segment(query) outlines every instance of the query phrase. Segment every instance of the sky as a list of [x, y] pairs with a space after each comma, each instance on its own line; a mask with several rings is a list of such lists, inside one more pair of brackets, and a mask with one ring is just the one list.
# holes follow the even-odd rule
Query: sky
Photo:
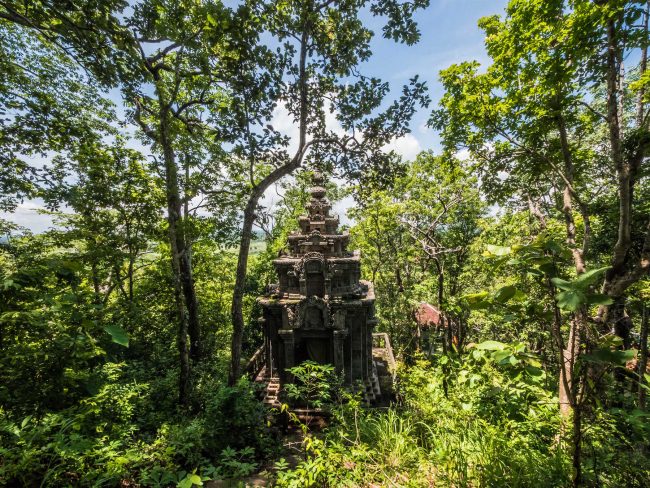
[[[378, 18], [368, 18], [368, 26], [377, 33], [372, 43], [373, 57], [359, 68], [366, 75], [378, 77], [391, 84], [391, 96], [398, 97], [402, 86], [417, 74], [427, 83], [432, 102], [429, 108], [418, 112], [412, 120], [410, 134], [391, 143], [387, 148], [394, 150], [406, 159], [412, 159], [422, 150], [439, 150], [440, 140], [435, 131], [426, 127], [430, 112], [437, 104], [442, 95], [442, 87], [438, 79], [438, 73], [452, 64], [475, 59], [482, 64], [489, 62], [484, 47], [484, 35], [477, 25], [479, 19], [484, 16], [503, 13], [507, 0], [431, 0], [431, 6], [415, 15], [421, 34], [420, 42], [412, 47], [384, 39], [381, 35], [382, 20]], [[42, 232], [52, 225], [52, 216], [39, 214], [43, 207], [39, 201], [23, 202], [12, 215], [0, 212], [0, 217], [13, 221], [36, 232]], [[272, 125], [290, 135], [294, 130], [292, 120], [278, 110]], [[340, 214], [342, 223], [350, 223], [344, 214], [351, 204], [351, 200], [343, 200], [335, 206], [334, 211]], [[122, 104], [117, 92], [112, 92], [110, 96], [118, 106]], [[266, 198], [266, 204], [272, 204], [272, 200]]]

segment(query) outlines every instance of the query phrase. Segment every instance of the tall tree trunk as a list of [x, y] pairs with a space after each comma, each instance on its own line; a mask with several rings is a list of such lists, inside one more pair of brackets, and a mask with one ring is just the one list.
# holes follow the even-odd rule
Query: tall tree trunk
[[255, 211], [259, 197], [254, 193], [250, 198], [244, 211], [244, 215], [236, 273], [236, 277], [231, 308], [231, 312], [233, 327], [233, 332], [231, 342], [231, 364], [228, 382], [231, 386], [235, 384], [241, 375], [241, 354], [244, 324], [243, 311], [243, 300], [248, 259], [253, 226], [255, 218]]
[[[621, 133], [619, 107], [619, 79], [620, 74], [618, 65], [620, 57], [615, 20], [609, 19], [607, 29], [607, 121], [609, 132], [610, 154], [617, 175], [618, 183], [619, 213], [617, 239], [613, 249], [611, 267], [606, 274], [602, 289], [603, 293], [607, 294], [616, 301], [622, 292], [616, 285], [617, 281], [625, 275], [627, 271], [628, 252], [631, 244], [631, 218], [634, 181], [632, 175], [632, 169], [624, 154]], [[599, 317], [606, 331], [613, 329], [617, 317], [612, 307], [604, 306], [599, 309]]]
[[233, 331], [231, 339], [231, 362], [228, 383], [232, 386], [237, 382], [241, 375], [241, 352], [244, 328], [243, 305], [247, 267], [253, 226], [255, 221], [255, 211], [261, 197], [270, 186], [299, 167], [309, 144], [302, 144], [295, 156], [290, 162], [277, 168], [264, 178], [252, 191], [245, 208], [240, 239], [240, 243], [233, 296], [231, 304], [231, 318], [233, 326]]
[[582, 433], [581, 429], [582, 417], [582, 413], [580, 408], [576, 408], [573, 412], [572, 452], [572, 472], [573, 470], [572, 485], [575, 487], [579, 487], [583, 484], [581, 463], [582, 441]]
[[[572, 253], [576, 274], [582, 274], [585, 270], [583, 249], [579, 248], [576, 242], [576, 227], [573, 215], [573, 194], [574, 172], [572, 154], [568, 139], [568, 135], [563, 115], [560, 112], [557, 116], [558, 129], [564, 164], [564, 173], [566, 181], [562, 196], [562, 210], [565, 222], [566, 242]], [[574, 410], [574, 416], [577, 404], [571, 392], [575, 389], [574, 380], [574, 368], [580, 349], [580, 330], [584, 317], [578, 311], [570, 322], [569, 336], [566, 346], [561, 353], [559, 390], [560, 408], [562, 415], [566, 417]]]
[[172, 257], [171, 259], [173, 275], [174, 288], [174, 300], [176, 305], [178, 324], [177, 346], [179, 353], [179, 364], [180, 368], [178, 400], [180, 405], [189, 405], [190, 381], [190, 371], [188, 345], [187, 342], [188, 332], [184, 301], [181, 283], [179, 279], [180, 273], [180, 264], [177, 257], [178, 253], [175, 235], [175, 230], [170, 223], [169, 230]]
[[[568, 350], [564, 343], [561, 330], [562, 324], [561, 312], [554, 301], [553, 306], [554, 318], [551, 331], [559, 356], [559, 374], [558, 393], [560, 412], [563, 418], [569, 418], [574, 403], [571, 394], [573, 363], [574, 356]], [[576, 333], [575, 327], [571, 327], [568, 344], [572, 344]], [[555, 291], [549, 278], [547, 285], [550, 295], [553, 300]]]
[[645, 301], [642, 306], [642, 317], [640, 337], [640, 356], [638, 365], [639, 383], [640, 383], [638, 391], [638, 405], [640, 409], [645, 410], [646, 406], [646, 392], [643, 385], [647, 385], [645, 378], [645, 374], [647, 369], [648, 357], [648, 340], [649, 316], [648, 308]]
[[231, 362], [228, 383], [232, 386], [238, 381], [241, 375], [241, 352], [244, 326], [243, 311], [242, 310], [248, 259], [256, 208], [260, 199], [268, 188], [285, 176], [290, 174], [300, 166], [305, 154], [311, 143], [307, 141], [308, 89], [308, 75], [306, 71], [306, 67], [308, 44], [311, 28], [307, 15], [303, 17], [303, 31], [300, 44], [299, 79], [300, 102], [299, 135], [298, 147], [292, 159], [285, 164], [276, 168], [258, 183], [253, 185], [244, 213], [236, 273], [236, 277], [231, 306], [231, 316], [233, 328], [231, 343]]
[[[645, 90], [644, 86], [643, 84], [639, 91], [636, 106], [635, 126], [638, 128], [642, 127], [644, 116], [645, 102], [644, 104]], [[641, 77], [647, 69], [648, 45], [644, 42], [641, 52], [641, 58], [639, 66], [639, 76]], [[649, 24], [650, 2], [646, 3], [646, 8], [643, 19], [643, 28], [644, 34], [647, 38]]]
[[[185, 251], [181, 259], [185, 261], [184, 265], [185, 269], [183, 289], [184, 291], [186, 304], [188, 311], [188, 332], [190, 340], [190, 358], [194, 361], [198, 361], [202, 355], [201, 329], [200, 325], [198, 299], [196, 292], [196, 288], [193, 276], [192, 253], [192, 240], [184, 231], [184, 237]], [[183, 199], [183, 220], [186, 221], [189, 217], [189, 202], [186, 194]], [[185, 167], [185, 173], [186, 183], [190, 177], [189, 170], [189, 166], [186, 162]]]
[[[581, 455], [582, 451], [581, 447], [582, 437], [581, 427], [583, 402], [579, 398], [580, 382], [576, 375], [576, 365], [584, 340], [583, 336], [587, 328], [587, 314], [584, 306], [575, 312], [570, 322], [569, 336], [566, 348], [562, 350], [561, 357], [559, 389], [560, 411], [565, 419], [572, 413], [572, 459], [573, 475], [572, 482], [575, 487], [582, 485]], [[576, 227], [573, 215], [574, 177], [573, 160], [565, 120], [558, 106], [557, 122], [564, 165], [565, 181], [562, 210], [564, 215], [566, 234], [566, 242], [572, 253], [576, 274], [579, 275], [585, 272], [584, 252], [588, 241], [588, 229], [585, 224], [585, 237], [582, 248], [578, 246], [576, 240]], [[582, 209], [588, 220], [586, 209]]]
[[175, 154], [169, 132], [169, 109], [159, 93], [160, 110], [159, 115], [159, 142], [162, 149], [165, 169], [165, 187], [167, 206], [168, 231], [171, 251], [171, 257], [174, 285], [174, 293], [179, 323], [179, 329], [177, 343], [179, 354], [180, 367], [179, 386], [179, 403], [186, 405], [189, 401], [189, 382], [190, 378], [189, 357], [187, 345], [188, 323], [185, 309], [190, 310], [188, 299], [192, 297], [192, 293], [187, 294], [187, 287], [193, 285], [188, 269], [184, 232], [181, 214], [181, 202], [178, 178], [178, 169]]
[[186, 242], [185, 252], [181, 255], [181, 274], [184, 294], [188, 312], [188, 332], [190, 340], [190, 356], [193, 361], [199, 361], [202, 355], [201, 329], [200, 325], [198, 301], [193, 274], [191, 259], [191, 244]]
[[160, 89], [158, 93], [159, 111], [158, 142], [162, 149], [165, 168], [165, 188], [168, 207], [168, 220], [170, 231], [170, 241], [176, 250], [172, 259], [177, 261], [174, 273], [177, 273], [176, 278], [180, 283], [183, 300], [187, 313], [186, 325], [190, 340], [190, 357], [194, 360], [198, 360], [201, 355], [201, 343], [198, 301], [193, 276], [191, 261], [191, 245], [186, 238], [185, 224], [182, 211], [183, 202], [181, 197], [177, 161], [172, 139], [170, 133], [170, 109]]
[[101, 296], [101, 287], [100, 283], [98, 270], [96, 261], [94, 257], [92, 257], [91, 272], [92, 280], [93, 284], [94, 300], [95, 303], [102, 303]]

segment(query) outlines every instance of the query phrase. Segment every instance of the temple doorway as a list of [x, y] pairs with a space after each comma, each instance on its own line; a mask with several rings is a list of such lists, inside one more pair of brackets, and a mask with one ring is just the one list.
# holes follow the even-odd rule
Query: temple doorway
[[333, 364], [332, 343], [331, 338], [325, 337], [303, 337], [297, 344], [295, 351], [295, 361], [298, 365], [307, 360], [315, 362], [319, 364]]

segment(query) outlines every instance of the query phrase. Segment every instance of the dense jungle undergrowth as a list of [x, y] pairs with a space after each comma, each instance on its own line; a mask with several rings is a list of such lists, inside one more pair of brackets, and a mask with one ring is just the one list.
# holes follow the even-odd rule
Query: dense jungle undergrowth
[[[394, 61], [422, 46], [425, 60], [432, 50], [418, 22], [431, 16], [430, 0], [0, 0], [0, 487], [207, 487], [219, 480], [244, 484], [255, 475], [275, 487], [650, 487], [650, 444], [648, 339], [650, 308], [650, 85], [648, 62], [650, 4], [644, 0], [513, 0], [477, 22], [485, 50], [438, 71], [416, 75]], [[294, 418], [289, 407], [266, 410], [244, 367], [263, 341], [258, 298], [278, 279], [273, 265], [304, 213], [314, 172], [325, 174], [328, 198], [342, 212], [351, 250], [360, 250], [362, 279], [374, 282], [377, 331], [389, 334], [399, 364], [391, 407], [372, 409], [340, 386], [331, 366], [304, 363], [294, 372], [304, 380], [287, 388], [286, 404], [319, 406], [330, 416], [329, 426], [318, 431]], [[471, 0], [439, 1], [436, 6], [474, 12]], [[378, 78], [373, 60], [388, 64], [391, 83]], [[409, 145], [427, 149], [405, 157], [395, 150]], [[421, 320], [420, 308], [435, 309], [436, 320]], [[454, 23], [436, 18], [435, 29]]]

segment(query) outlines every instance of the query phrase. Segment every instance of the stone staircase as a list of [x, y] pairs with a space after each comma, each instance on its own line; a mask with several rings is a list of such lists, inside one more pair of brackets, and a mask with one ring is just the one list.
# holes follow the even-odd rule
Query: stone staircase
[[386, 333], [373, 333], [373, 366], [376, 372], [376, 375], [380, 390], [385, 398], [392, 398], [395, 392], [394, 387], [396, 372], [396, 363], [394, 357], [392, 348], [389, 337]]
[[264, 392], [263, 402], [267, 407], [272, 408], [280, 408], [281, 404], [279, 400], [280, 387], [280, 381], [279, 377], [272, 377], [267, 379], [267, 383]]

